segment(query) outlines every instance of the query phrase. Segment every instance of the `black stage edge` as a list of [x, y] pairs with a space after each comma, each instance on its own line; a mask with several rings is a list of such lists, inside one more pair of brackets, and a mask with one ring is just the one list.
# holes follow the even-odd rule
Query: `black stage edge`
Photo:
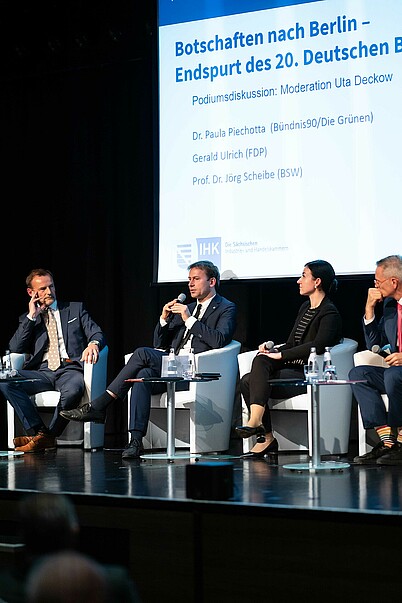
[[196, 500], [186, 498], [186, 467], [196, 460], [154, 461], [122, 461], [120, 451], [85, 452], [79, 449], [59, 448], [56, 452], [0, 459], [0, 532], [2, 540], [10, 542], [18, 531], [18, 500], [28, 492], [42, 491], [61, 492], [70, 496], [76, 506], [82, 530], [81, 550], [106, 563], [119, 563], [128, 567], [145, 603], [156, 601], [192, 602], [283, 601], [363, 601], [384, 592], [389, 598], [400, 594], [402, 467], [353, 466], [341, 472], [298, 473], [283, 468], [289, 462], [306, 461], [306, 456], [279, 454], [278, 463], [212, 456], [200, 458], [199, 463], [231, 463], [233, 474], [233, 497], [228, 501]]

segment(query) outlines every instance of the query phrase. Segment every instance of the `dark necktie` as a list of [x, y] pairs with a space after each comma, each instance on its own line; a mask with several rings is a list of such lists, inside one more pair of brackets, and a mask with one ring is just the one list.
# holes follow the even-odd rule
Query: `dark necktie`
[[56, 321], [52, 310], [49, 308], [46, 313], [46, 326], [48, 333], [49, 340], [48, 355], [48, 368], [54, 371], [60, 366], [60, 357], [58, 341], [58, 337]]
[[[191, 336], [191, 334], [190, 330], [188, 330], [182, 341], [180, 345], [180, 349], [184, 348], [184, 347], [187, 343], [189, 340]], [[198, 304], [197, 307], [195, 314], [194, 315], [193, 314], [194, 318], [198, 319], [202, 306], [202, 304]]]

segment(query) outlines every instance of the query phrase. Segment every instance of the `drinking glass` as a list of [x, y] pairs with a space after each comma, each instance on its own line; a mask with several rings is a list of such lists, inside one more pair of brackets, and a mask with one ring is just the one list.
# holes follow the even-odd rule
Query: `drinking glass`
[[319, 376], [318, 377], [318, 372], [314, 371], [312, 371], [310, 366], [308, 365], [304, 365], [303, 369], [304, 369], [305, 380], [310, 383], [314, 381], [317, 381]]

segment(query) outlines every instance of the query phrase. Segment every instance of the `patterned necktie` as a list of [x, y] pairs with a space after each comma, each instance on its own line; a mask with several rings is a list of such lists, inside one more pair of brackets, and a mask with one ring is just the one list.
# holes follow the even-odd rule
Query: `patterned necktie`
[[58, 337], [56, 321], [52, 310], [49, 308], [47, 311], [47, 316], [46, 325], [48, 333], [49, 340], [48, 355], [48, 368], [53, 371], [57, 369], [60, 365], [60, 357], [58, 341]]
[[[190, 330], [188, 330], [180, 345], [180, 349], [184, 348], [191, 336], [191, 334]], [[202, 304], [198, 304], [197, 307], [195, 314], [194, 315], [193, 314], [194, 318], [198, 319], [202, 306]]]
[[398, 346], [399, 352], [402, 352], [402, 305], [399, 303], [397, 303], [398, 319]]

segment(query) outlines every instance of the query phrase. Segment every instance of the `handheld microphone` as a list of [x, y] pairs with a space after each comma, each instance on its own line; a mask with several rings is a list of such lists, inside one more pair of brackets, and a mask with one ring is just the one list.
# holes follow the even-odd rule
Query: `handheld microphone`
[[264, 346], [267, 351], [275, 353], [279, 351], [275, 346], [274, 342], [270, 340], [266, 342], [265, 342]]
[[[183, 304], [186, 299], [186, 294], [182, 293], [180, 293], [176, 299], [175, 301]], [[169, 313], [171, 314], [167, 317], [166, 322], [168, 323], [172, 321], [175, 315], [173, 313]]]
[[374, 353], [379, 355], [383, 358], [385, 358], [390, 354], [390, 350], [389, 346], [384, 346], [384, 348], [382, 348], [378, 345], [373, 345], [371, 351]]

